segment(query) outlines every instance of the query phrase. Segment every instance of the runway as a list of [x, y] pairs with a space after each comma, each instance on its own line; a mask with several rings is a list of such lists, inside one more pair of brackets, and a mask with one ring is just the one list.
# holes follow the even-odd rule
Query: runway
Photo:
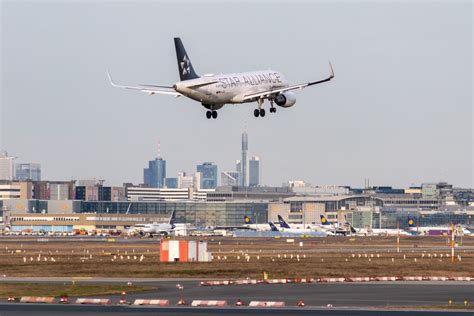
[[[181, 297], [188, 302], [195, 300], [225, 300], [232, 306], [238, 298], [247, 303], [253, 300], [272, 301], [284, 301], [287, 306], [295, 306], [298, 300], [303, 299], [307, 306], [326, 306], [330, 304], [335, 307], [384, 307], [411, 306], [434, 306], [446, 305], [449, 299], [460, 305], [465, 300], [474, 303], [474, 284], [470, 282], [434, 282], [429, 281], [415, 282], [404, 281], [394, 282], [342, 283], [280, 284], [235, 285], [223, 286], [200, 286], [198, 280], [148, 279], [134, 279], [94, 278], [82, 279], [60, 278], [2, 278], [1, 281], [22, 282], [69, 283], [73, 280], [76, 284], [81, 283], [106, 283], [123, 284], [125, 292], [129, 281], [136, 285], [145, 284], [158, 286], [159, 290], [155, 292], [127, 294], [127, 300], [132, 301], [138, 298], [147, 299], [168, 299], [173, 306]], [[119, 302], [120, 296], [108, 296], [114, 304]], [[176, 288], [178, 283], [182, 285], [183, 289]]]
[[472, 315], [472, 311], [450, 311], [446, 310], [434, 311], [412, 310], [392, 310], [348, 308], [288, 308], [276, 309], [270, 308], [264, 309], [235, 307], [227, 308], [198, 308], [180, 307], [158, 308], [119, 306], [80, 306], [50, 305], [10, 305], [0, 304], [0, 314], [3, 316], [24, 316], [33, 314], [36, 316], [47, 316], [55, 314], [76, 316], [103, 315], [120, 315], [124, 314], [132, 316], [148, 316], [153, 314], [166, 315], [191, 315], [198, 316], [230, 314], [235, 315], [245, 314], [246, 315], [318, 315], [322, 316], [347, 315], [366, 315], [373, 316], [377, 315], [388, 316], [403, 316], [414, 315], [418, 316], [427, 315], [442, 316], [440, 315], [457, 316]]

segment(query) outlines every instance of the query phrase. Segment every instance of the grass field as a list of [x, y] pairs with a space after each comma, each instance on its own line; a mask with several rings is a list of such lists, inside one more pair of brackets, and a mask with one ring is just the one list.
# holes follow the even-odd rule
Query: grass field
[[91, 285], [83, 284], [77, 285], [67, 284], [21, 283], [0, 283], [0, 298], [6, 298], [9, 296], [19, 297], [24, 296], [51, 296], [58, 297], [63, 295], [70, 296], [108, 295], [120, 294], [124, 290], [128, 293], [153, 291], [157, 291], [157, 287], [151, 286], [139, 286], [131, 285], [133, 286], [113, 285]]
[[400, 243], [400, 252], [397, 252], [396, 237], [334, 237], [329, 238], [301, 238], [289, 243], [287, 238], [276, 239], [272, 238], [250, 239], [238, 238], [208, 238], [209, 248], [215, 259], [210, 263], [159, 263], [159, 243], [148, 243], [138, 239], [124, 243], [101, 241], [60, 241], [51, 237], [48, 242], [41, 242], [36, 239], [1, 239], [0, 258], [0, 275], [23, 277], [23, 276], [86, 277], [100, 276], [107, 277], [175, 277], [222, 278], [262, 277], [263, 271], [267, 271], [270, 278], [301, 277], [409, 276], [427, 275], [434, 276], [474, 276], [474, 237], [464, 237], [462, 244], [455, 252], [461, 256], [461, 261], [456, 260], [455, 264], [451, 264], [449, 240], [445, 237], [402, 237]]

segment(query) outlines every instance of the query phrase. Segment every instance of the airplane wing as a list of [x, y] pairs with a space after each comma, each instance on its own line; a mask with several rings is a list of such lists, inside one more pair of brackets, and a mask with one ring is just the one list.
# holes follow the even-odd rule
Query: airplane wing
[[163, 94], [172, 95], [178, 97], [182, 95], [182, 94], [174, 90], [173, 87], [168, 86], [150, 85], [127, 86], [116, 84], [113, 80], [109, 72], [107, 72], [108, 77], [111, 85], [114, 87], [122, 88], [127, 89], [137, 90], [151, 94]]
[[334, 72], [331, 63], [329, 63], [330, 69], [330, 76], [327, 78], [322, 80], [294, 85], [282, 88], [274, 89], [256, 93], [245, 95], [243, 99], [245, 101], [251, 100], [257, 98], [267, 98], [270, 96], [280, 93], [292, 90], [301, 89], [310, 86], [322, 83], [329, 81], [334, 78]]

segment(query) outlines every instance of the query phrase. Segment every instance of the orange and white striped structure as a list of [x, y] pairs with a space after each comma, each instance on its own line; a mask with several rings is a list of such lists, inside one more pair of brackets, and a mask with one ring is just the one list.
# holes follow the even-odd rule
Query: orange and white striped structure
[[268, 284], [284, 284], [288, 283], [287, 280], [288, 279], [269, 279], [265, 280], [265, 283]]
[[165, 306], [169, 306], [169, 300], [161, 299], [136, 299], [133, 304], [134, 305], [148, 305]]
[[393, 276], [389, 277], [375, 277], [375, 280], [378, 281], [397, 281], [397, 277]]
[[285, 307], [285, 302], [281, 301], [251, 301], [248, 306], [251, 307]]
[[222, 281], [204, 281], [200, 282], [200, 286], [214, 286], [229, 285], [233, 284], [233, 281], [224, 280]]
[[432, 277], [427, 277], [423, 278], [424, 280], [435, 281], [445, 281], [450, 280], [446, 277], [442, 276], [430, 276]]
[[367, 282], [371, 281], [371, 278], [369, 277], [349, 277], [351, 278], [346, 278], [346, 281], [349, 282]]
[[211, 306], [222, 307], [227, 306], [227, 301], [223, 300], [193, 300], [191, 304], [191, 306]]
[[402, 279], [404, 281], [422, 281], [423, 279], [423, 277], [421, 276], [403, 276]]
[[311, 283], [315, 280], [312, 278], [295, 278], [291, 279], [287, 279], [287, 283]]
[[213, 259], [211, 253], [207, 251], [207, 241], [181, 240], [172, 240], [162, 239], [160, 242], [160, 262], [209, 262]]
[[470, 281], [474, 280], [470, 277], [452, 277], [454, 278], [450, 278], [450, 280], [455, 281]]
[[317, 282], [324, 282], [322, 283], [326, 282], [333, 283], [340, 282], [344, 282], [345, 280], [345, 278], [321, 278], [317, 280], [319, 281]]
[[20, 302], [23, 303], [54, 303], [54, 297], [21, 297]]
[[111, 299], [107, 299], [89, 298], [77, 298], [75, 303], [78, 304], [90, 304], [103, 305], [107, 305], [111, 303], [110, 300]]

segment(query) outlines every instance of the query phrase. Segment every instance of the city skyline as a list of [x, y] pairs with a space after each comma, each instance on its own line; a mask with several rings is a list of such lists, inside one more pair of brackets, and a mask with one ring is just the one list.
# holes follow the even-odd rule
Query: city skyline
[[[170, 175], [182, 170], [192, 171], [197, 163], [214, 160], [221, 170], [234, 170], [234, 159], [240, 156], [239, 140], [242, 129], [252, 135], [251, 149], [265, 161], [265, 184], [280, 186], [283, 181], [298, 179], [311, 183], [362, 186], [367, 177], [373, 185], [390, 184], [397, 187], [405, 187], [415, 184], [444, 181], [463, 187], [472, 187], [473, 176], [472, 105], [472, 12], [470, 2], [436, 3], [397, 3], [345, 4], [322, 2], [301, 2], [295, 6], [279, 3], [272, 4], [272, 18], [285, 21], [289, 13], [299, 17], [292, 23], [275, 23], [270, 33], [267, 20], [260, 17], [266, 12], [266, 3], [186, 4], [189, 10], [198, 12], [178, 25], [182, 3], [114, 3], [11, 2], [2, 2], [2, 36], [2, 79], [0, 147], [23, 160], [40, 163], [44, 179], [102, 178], [115, 185], [125, 182], [139, 183], [142, 175], [137, 170], [153, 153], [152, 145], [158, 135], [168, 135], [163, 144]], [[332, 83], [297, 94], [297, 105], [287, 110], [282, 108], [264, 120], [255, 119], [252, 114], [255, 105], [231, 106], [223, 108], [217, 121], [203, 119], [203, 108], [182, 98], [159, 98], [112, 89], [107, 81], [106, 70], [110, 69], [117, 81], [168, 83], [178, 79], [172, 37], [179, 36], [185, 41], [198, 73], [276, 68], [292, 80], [327, 76], [327, 59], [332, 62], [336, 76]], [[247, 14], [253, 25], [227, 23], [226, 14], [230, 10], [238, 15]], [[142, 29], [153, 29], [155, 33], [143, 35]], [[217, 23], [228, 26], [224, 28], [211, 27]]]

